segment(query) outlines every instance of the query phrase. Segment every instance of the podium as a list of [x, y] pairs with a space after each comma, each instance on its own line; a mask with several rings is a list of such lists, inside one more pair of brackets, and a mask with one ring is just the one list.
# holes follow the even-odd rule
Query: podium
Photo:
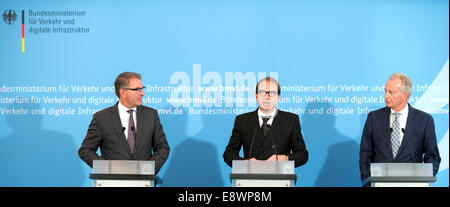
[[433, 176], [433, 168], [432, 163], [371, 163], [370, 169], [371, 173], [371, 177], [367, 178], [364, 183], [370, 182], [370, 187], [431, 187], [431, 183], [436, 181], [436, 177]]
[[260, 161], [238, 160], [232, 160], [232, 173], [230, 174], [230, 178], [233, 187], [294, 187], [297, 179], [297, 176], [294, 171], [294, 161]]
[[121, 160], [93, 160], [93, 171], [88, 177], [93, 180], [93, 186], [96, 187], [154, 187], [156, 178], [155, 173], [155, 165], [154, 161], [143, 161]]

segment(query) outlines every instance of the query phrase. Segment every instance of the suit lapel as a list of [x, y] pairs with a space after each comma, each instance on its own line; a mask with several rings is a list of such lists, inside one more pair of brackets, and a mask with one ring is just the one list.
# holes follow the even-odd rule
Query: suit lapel
[[259, 120], [258, 113], [258, 109], [254, 111], [253, 111], [250, 117], [250, 121], [251, 125], [258, 126], [259, 128]]
[[392, 148], [391, 139], [392, 132], [389, 130], [391, 130], [390, 121], [390, 116], [391, 112], [389, 107], [386, 107], [383, 114], [382, 118], [382, 122], [379, 123], [386, 123], [384, 127], [383, 128], [383, 133], [381, 134], [386, 134], [384, 142], [386, 147], [386, 153], [384, 153], [388, 156], [387, 159], [389, 160], [393, 160]]
[[118, 107], [118, 102], [114, 105], [111, 111], [111, 120], [113, 124], [115, 130], [115, 134], [116, 134], [120, 141], [124, 146], [124, 147], [127, 151], [128, 154], [131, 155], [131, 151], [127, 141], [124, 133], [128, 133], [124, 131], [123, 128], [120, 118]]
[[409, 106], [408, 111], [408, 115], [406, 124], [405, 129], [404, 135], [402, 141], [402, 142], [399, 148], [399, 154], [403, 151], [405, 147], [404, 144], [409, 137], [413, 128], [412, 126], [413, 124], [415, 113], [415, 112], [414, 108], [410, 107], [409, 103], [407, 106], [408, 108]]
[[[144, 116], [143, 111], [141, 106], [138, 106], [137, 109], [136, 113], [137, 119], [136, 117], [137, 123], [137, 129], [135, 140], [135, 153], [136, 155], [136, 150], [139, 142], [141, 141], [141, 137], [143, 136], [144, 130], [144, 126], [143, 126], [145, 122], [144, 120]], [[151, 124], [150, 122], [149, 124]]]
[[[254, 127], [256, 127], [256, 132], [254, 136], [255, 136], [252, 149], [253, 149], [253, 152], [251, 152], [251, 156], [256, 157], [259, 153], [261, 147], [264, 141], [264, 137], [261, 129], [259, 124], [259, 120], [258, 113], [257, 114], [258, 109], [254, 111], [252, 111], [250, 116], [249, 121], [250, 124], [249, 129], [255, 129]], [[251, 134], [249, 138], [252, 139], [253, 139], [253, 134]], [[250, 132], [253, 133], [253, 131]]]

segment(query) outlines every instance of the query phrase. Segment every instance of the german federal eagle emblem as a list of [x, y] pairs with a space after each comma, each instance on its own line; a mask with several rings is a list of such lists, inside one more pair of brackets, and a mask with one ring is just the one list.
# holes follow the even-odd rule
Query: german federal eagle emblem
[[2, 16], [5, 23], [9, 25], [10, 25], [14, 24], [15, 20], [16, 20], [17, 16], [14, 10], [5, 10]]

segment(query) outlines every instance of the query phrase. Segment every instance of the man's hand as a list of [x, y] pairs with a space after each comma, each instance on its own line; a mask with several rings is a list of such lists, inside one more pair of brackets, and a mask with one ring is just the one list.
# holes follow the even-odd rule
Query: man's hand
[[[285, 155], [278, 155], [278, 161], [287, 161], [288, 159], [289, 158]], [[277, 160], [276, 156], [277, 157], [276, 155], [273, 155], [266, 160], [268, 161], [275, 161]]]

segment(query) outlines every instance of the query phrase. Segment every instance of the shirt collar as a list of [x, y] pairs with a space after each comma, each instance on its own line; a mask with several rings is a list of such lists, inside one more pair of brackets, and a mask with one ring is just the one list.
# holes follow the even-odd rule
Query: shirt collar
[[[128, 110], [131, 110], [126, 107], [119, 101], [118, 108], [119, 112], [128, 112]], [[130, 108], [135, 111], [133, 112], [136, 112], [136, 108], [138, 107]]]
[[391, 110], [391, 114], [398, 113], [401, 115], [405, 115], [408, 114], [409, 109], [407, 108], [409, 108], [408, 103], [401, 111], [397, 112], [396, 113], [393, 109], [389, 109]]

